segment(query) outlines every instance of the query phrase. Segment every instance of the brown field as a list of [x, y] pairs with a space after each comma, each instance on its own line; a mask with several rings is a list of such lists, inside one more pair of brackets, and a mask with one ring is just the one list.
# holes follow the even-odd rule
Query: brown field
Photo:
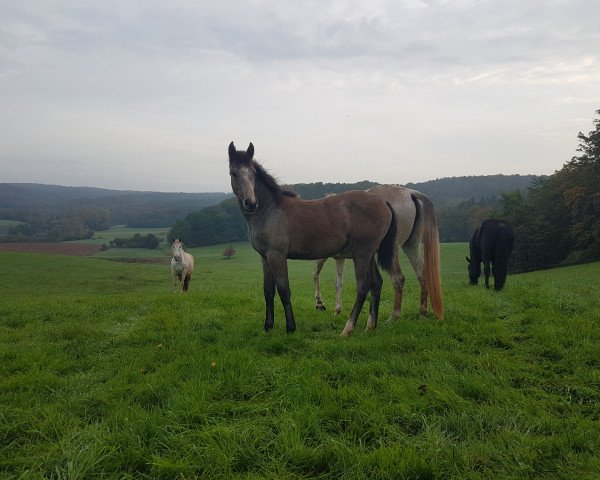
[[101, 245], [91, 244], [65, 243], [0, 243], [0, 252], [23, 252], [44, 253], [48, 253], [79, 256], [91, 255], [101, 251]]

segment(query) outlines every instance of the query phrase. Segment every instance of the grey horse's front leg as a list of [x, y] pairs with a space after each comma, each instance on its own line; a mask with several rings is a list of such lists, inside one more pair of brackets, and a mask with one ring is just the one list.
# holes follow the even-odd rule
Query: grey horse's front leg
[[263, 287], [266, 309], [265, 321], [264, 326], [264, 331], [266, 332], [272, 329], [274, 325], [274, 307], [275, 285], [275, 278], [267, 260], [265, 257], [261, 257], [263, 269]]
[[278, 293], [283, 306], [286, 320], [286, 329], [287, 333], [291, 333], [295, 331], [296, 327], [291, 301], [291, 291], [289, 285], [287, 262], [286, 256], [276, 252], [269, 252], [267, 255], [268, 264], [274, 277]]

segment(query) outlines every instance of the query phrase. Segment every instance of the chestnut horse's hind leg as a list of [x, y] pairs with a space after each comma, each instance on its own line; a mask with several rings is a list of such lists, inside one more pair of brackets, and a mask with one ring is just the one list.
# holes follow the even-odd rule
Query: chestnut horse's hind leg
[[403, 246], [403, 250], [409, 259], [417, 277], [420, 287], [420, 306], [419, 311], [420, 317], [425, 317], [428, 311], [427, 302], [428, 292], [425, 277], [425, 264], [417, 243], [416, 245], [411, 244]]
[[397, 252], [394, 256], [390, 272], [390, 277], [395, 293], [393, 309], [391, 315], [387, 320], [388, 322], [400, 318], [403, 295], [403, 290], [405, 281], [405, 277], [400, 266]]
[[313, 278], [315, 286], [315, 308], [319, 310], [327, 310], [322, 300], [320, 288], [320, 273], [327, 259], [328, 258], [323, 258], [325, 259], [320, 259], [315, 261], [315, 266], [313, 272]]
[[371, 330], [376, 328], [377, 324], [379, 307], [383, 280], [376, 263], [375, 256], [373, 256], [371, 260], [369, 273], [369, 277], [371, 288], [370, 310], [369, 313], [366, 330]]

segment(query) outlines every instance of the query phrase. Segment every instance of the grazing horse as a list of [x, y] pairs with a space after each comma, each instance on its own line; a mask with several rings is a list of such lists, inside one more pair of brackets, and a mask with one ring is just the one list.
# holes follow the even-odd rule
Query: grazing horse
[[494, 279], [494, 289], [500, 291], [504, 286], [506, 281], [509, 259], [514, 247], [514, 238], [515, 238], [513, 226], [508, 222], [496, 219], [490, 219], [483, 221], [480, 227], [475, 230], [470, 240], [470, 254], [471, 258], [467, 257], [469, 277], [471, 285], [476, 285], [481, 274], [481, 261], [484, 265], [485, 287], [489, 289], [490, 261], [492, 268], [492, 272]]
[[[420, 285], [420, 316], [427, 315], [427, 298], [429, 294], [432, 309], [438, 319], [442, 319], [444, 314], [442, 294], [438, 227], [434, 207], [430, 199], [423, 193], [396, 185], [379, 185], [366, 191], [386, 200], [394, 209], [397, 225], [397, 232], [394, 256], [390, 275], [395, 292], [394, 306], [389, 321], [400, 317], [405, 277], [399, 264], [399, 248], [405, 252], [415, 272]], [[342, 252], [333, 257], [336, 261], [336, 304], [335, 313], [339, 314], [342, 309], [342, 293], [344, 266], [344, 259], [349, 257], [349, 252]], [[317, 309], [326, 309], [321, 298], [319, 276], [322, 268], [327, 259], [316, 260], [313, 276], [316, 290], [315, 296]], [[420, 250], [420, 243], [423, 243], [424, 259]]]
[[246, 151], [237, 151], [232, 141], [229, 147], [229, 167], [232, 189], [237, 198], [241, 212], [248, 225], [249, 239], [254, 249], [260, 254], [263, 268], [264, 292], [266, 311], [264, 330], [268, 331], [274, 327], [274, 298], [276, 288], [283, 306], [286, 320], [286, 331], [291, 334], [296, 328], [292, 307], [288, 275], [287, 259], [317, 259], [332, 256], [347, 248], [351, 252], [354, 263], [357, 287], [356, 300], [349, 318], [342, 332], [342, 336], [348, 336], [355, 326], [369, 291], [371, 292], [370, 308], [367, 329], [376, 328], [382, 281], [375, 259], [377, 252], [380, 265], [387, 270], [391, 269], [396, 231], [395, 213], [389, 204], [373, 194], [363, 191], [352, 191], [327, 198], [315, 200], [302, 200], [292, 192], [284, 190], [277, 182], [254, 158], [254, 147], [251, 142]]
[[177, 281], [178, 279], [182, 286], [182, 291], [187, 292], [189, 289], [189, 282], [194, 269], [194, 258], [191, 254], [184, 251], [183, 244], [181, 239], [172, 239], [172, 244], [173, 256], [171, 260], [171, 271], [174, 283], [174, 292], [177, 288]]

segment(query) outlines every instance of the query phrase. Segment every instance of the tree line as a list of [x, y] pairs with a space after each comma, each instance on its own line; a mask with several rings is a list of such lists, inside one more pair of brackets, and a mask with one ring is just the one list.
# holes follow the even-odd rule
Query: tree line
[[58, 212], [42, 209], [27, 211], [8, 209], [0, 209], [0, 218], [8, 220], [16, 220], [24, 223], [9, 228], [7, 234], [0, 236], [0, 241], [7, 242], [56, 242], [91, 238], [95, 231], [101, 231], [109, 228], [109, 213], [106, 209], [90, 208], [81, 208]]
[[525, 192], [517, 191], [503, 194], [501, 206], [497, 214], [515, 224], [516, 240], [512, 261], [513, 270], [524, 271], [600, 259], [600, 109], [595, 112], [599, 117], [593, 120], [595, 129], [587, 134], [579, 132], [578, 137], [580, 142], [577, 151], [581, 153], [575, 156], [551, 176], [537, 180]]
[[[436, 205], [440, 230], [440, 238], [442, 242], [468, 241], [473, 230], [484, 219], [495, 213], [501, 205], [501, 193], [507, 190], [524, 189], [539, 177], [531, 175], [491, 175], [479, 176], [444, 178], [418, 184], [407, 184], [409, 187], [427, 194]], [[190, 214], [173, 225], [169, 233], [169, 238], [182, 238], [187, 245], [193, 247], [247, 240], [247, 227], [235, 198], [230, 198], [218, 204]], [[284, 187], [297, 193], [304, 199], [322, 198], [328, 193], [338, 193], [350, 190], [363, 190], [378, 185], [373, 182], [364, 181], [356, 183], [315, 183], [288, 185]], [[439, 204], [446, 206], [440, 209]]]
[[[587, 134], [578, 133], [580, 155], [575, 156], [551, 176], [513, 176], [457, 177], [406, 185], [429, 195], [437, 207], [441, 242], [466, 242], [485, 218], [503, 218], [515, 224], [516, 242], [511, 264], [511, 271], [525, 271], [590, 260], [600, 260], [600, 117], [593, 120], [595, 129]], [[247, 228], [235, 199], [229, 199], [219, 204], [190, 214], [173, 225], [168, 237], [182, 238], [189, 247], [246, 240]], [[304, 198], [319, 198], [330, 192], [337, 193], [347, 190], [368, 188], [376, 184], [367, 181], [356, 184], [326, 184], [320, 183], [296, 185], [290, 187]], [[600, 109], [595, 113], [600, 116]]]
[[154, 249], [158, 246], [161, 241], [159, 237], [149, 233], [150, 234], [142, 235], [137, 233], [130, 237], [124, 238], [118, 237], [114, 239], [109, 242], [109, 246], [113, 248], [137, 248]]
[[225, 193], [185, 193], [137, 192], [110, 190], [87, 187], [68, 187], [53, 185], [0, 183], [0, 219], [20, 221], [24, 223], [13, 227], [0, 237], [0, 242], [50, 242], [85, 239], [93, 236], [94, 232], [105, 230], [114, 225], [126, 225], [130, 227], [145, 228], [171, 226], [175, 220], [183, 218], [189, 213], [217, 203], [232, 195]]

